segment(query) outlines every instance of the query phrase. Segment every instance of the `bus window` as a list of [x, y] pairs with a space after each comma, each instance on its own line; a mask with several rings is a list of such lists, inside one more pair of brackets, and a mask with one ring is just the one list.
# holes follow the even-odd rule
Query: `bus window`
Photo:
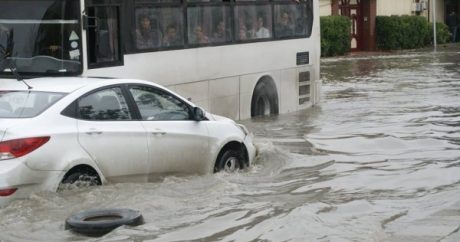
[[12, 76], [10, 69], [12, 62], [16, 67], [18, 72], [30, 76], [35, 76], [52, 75], [56, 76], [69, 75], [77, 75], [82, 71], [80, 18], [79, 13], [79, 0], [28, 0], [24, 1], [2, 0], [0, 3], [0, 48], [4, 48], [0, 54], [0, 75]]
[[235, 19], [236, 31], [237, 40], [242, 41], [249, 39], [268, 39], [272, 37], [271, 6], [267, 4], [259, 5], [237, 5], [235, 8]]
[[275, 5], [275, 34], [277, 38], [287, 38], [299, 36], [306, 36], [306, 30], [307, 20], [305, 15], [306, 11], [304, 4], [285, 4], [283, 5]]
[[193, 45], [194, 44], [223, 43], [229, 43], [232, 39], [230, 20], [231, 17], [230, 12], [230, 6], [195, 6], [187, 8], [188, 14], [188, 33], [189, 43]]
[[301, 37], [310, 36], [313, 18], [312, 10], [312, 0], [301, 1], [296, 3], [291, 1], [281, 0], [275, 0], [275, 2], [280, 2], [280, 4], [274, 4], [275, 24], [275, 37], [279, 39], [286, 38]]
[[97, 6], [97, 7], [88, 7], [88, 15], [97, 18], [97, 26], [90, 26], [88, 30], [88, 60], [90, 67], [96, 67], [100, 65], [107, 66], [121, 64], [121, 57], [119, 31], [119, 14], [117, 6]]
[[[134, 47], [138, 50], [145, 50], [157, 48], [166, 48], [179, 47], [184, 45], [183, 34], [183, 13], [181, 7], [137, 7], [135, 11], [136, 24], [135, 25], [135, 30], [133, 34], [134, 38]], [[146, 22], [149, 21], [150, 23], [144, 23], [145, 27], [142, 27], [142, 22]]]
[[151, 49], [159, 47], [161, 45], [162, 35], [157, 18], [156, 18], [155, 14], [151, 14], [148, 10], [146, 11], [142, 9], [136, 9], [136, 27], [134, 33], [135, 45], [137, 49]]

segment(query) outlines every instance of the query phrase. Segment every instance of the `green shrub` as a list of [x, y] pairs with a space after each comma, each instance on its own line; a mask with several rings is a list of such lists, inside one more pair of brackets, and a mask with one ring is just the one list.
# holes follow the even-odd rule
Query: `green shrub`
[[409, 49], [419, 48], [426, 45], [427, 36], [429, 36], [428, 22], [426, 18], [421, 16], [409, 16], [406, 15], [402, 16], [377, 16], [376, 21], [376, 30], [377, 44], [378, 48], [386, 50]]
[[[436, 23], [437, 43], [439, 44], [443, 44], [445, 43], [450, 42], [452, 37], [447, 25], [443, 23], [438, 22]], [[426, 43], [428, 44], [432, 44], [433, 42], [433, 27], [431, 22], [429, 28], [430, 33], [429, 36], [429, 41]]]
[[350, 43], [351, 35], [350, 37], [351, 27], [351, 22], [349, 18], [344, 16], [323, 16], [320, 18], [321, 32], [321, 50], [322, 56], [329, 56], [342, 55], [346, 53], [350, 50]]
[[[433, 40], [433, 35], [432, 24], [425, 17], [419, 16], [377, 16], [376, 21], [376, 29], [377, 45], [379, 49], [388, 50], [409, 49], [420, 48], [432, 44]], [[450, 34], [446, 25], [442, 23], [437, 23], [437, 39], [438, 43], [444, 43], [449, 42]]]

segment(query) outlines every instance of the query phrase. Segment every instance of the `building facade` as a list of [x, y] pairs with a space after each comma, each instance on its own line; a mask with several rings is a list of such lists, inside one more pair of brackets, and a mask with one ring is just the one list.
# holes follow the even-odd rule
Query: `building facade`
[[[427, 17], [431, 22], [434, 9], [436, 12], [436, 22], [445, 22], [447, 16], [452, 10], [460, 14], [460, 0], [320, 0], [320, 12], [321, 16], [338, 15], [348, 16], [352, 22], [352, 30], [351, 49], [357, 51], [371, 51], [376, 49], [375, 26], [376, 16], [405, 15], [418, 15]], [[432, 7], [434, 2], [435, 8]]]

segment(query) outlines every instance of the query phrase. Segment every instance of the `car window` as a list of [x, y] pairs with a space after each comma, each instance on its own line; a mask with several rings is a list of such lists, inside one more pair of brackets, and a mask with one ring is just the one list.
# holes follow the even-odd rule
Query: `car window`
[[0, 91], [0, 118], [29, 118], [34, 117], [41, 113], [51, 106], [55, 103], [65, 95], [64, 93], [41, 92], [35, 91]]
[[78, 105], [79, 118], [86, 120], [116, 121], [123, 120], [131, 120], [132, 116], [130, 112], [126, 101], [122, 93], [121, 88], [115, 87], [95, 92], [85, 96], [79, 100]]
[[191, 118], [188, 106], [180, 100], [171, 94], [152, 88], [141, 86], [136, 87], [131, 87], [130, 91], [136, 103], [142, 118], [142, 120], [150, 121], [163, 120], [190, 120]]

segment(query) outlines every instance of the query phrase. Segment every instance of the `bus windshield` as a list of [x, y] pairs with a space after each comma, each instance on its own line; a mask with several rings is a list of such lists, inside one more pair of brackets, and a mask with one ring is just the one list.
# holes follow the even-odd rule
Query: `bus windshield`
[[80, 7], [79, 0], [0, 0], [0, 76], [13, 76], [12, 70], [16, 68], [17, 72], [23, 75], [29, 76], [40, 75], [38, 76], [75, 75], [80, 74], [82, 70], [81, 43], [81, 37], [79, 11]]

